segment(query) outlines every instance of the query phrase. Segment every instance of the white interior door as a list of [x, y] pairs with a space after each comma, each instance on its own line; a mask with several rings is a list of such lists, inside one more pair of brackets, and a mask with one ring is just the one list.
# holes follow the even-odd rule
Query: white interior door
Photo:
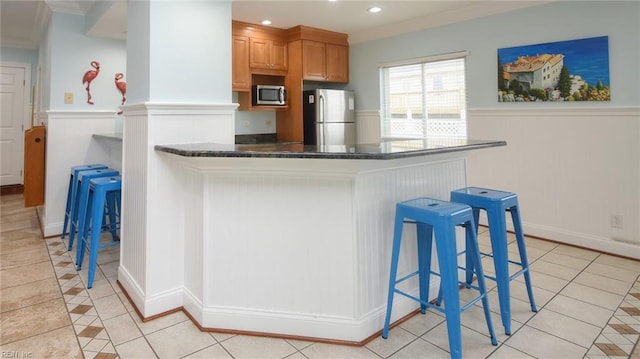
[[9, 185], [22, 184], [23, 180], [22, 175], [24, 163], [24, 122], [26, 109], [25, 102], [26, 93], [25, 78], [25, 67], [6, 66], [2, 65], [0, 73], [0, 166], [0, 185]]

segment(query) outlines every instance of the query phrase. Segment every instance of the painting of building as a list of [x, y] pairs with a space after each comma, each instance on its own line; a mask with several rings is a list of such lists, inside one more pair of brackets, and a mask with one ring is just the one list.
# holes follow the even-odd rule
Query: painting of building
[[583, 39], [498, 49], [498, 102], [583, 101], [610, 101], [610, 95], [608, 49], [608, 36]]

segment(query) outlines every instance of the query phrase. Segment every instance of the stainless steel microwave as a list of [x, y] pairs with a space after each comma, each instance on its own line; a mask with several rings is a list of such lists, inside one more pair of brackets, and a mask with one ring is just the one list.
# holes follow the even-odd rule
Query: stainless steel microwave
[[262, 105], [267, 106], [282, 106], [286, 105], [286, 90], [284, 86], [278, 85], [252, 85], [253, 93], [253, 105], [256, 106]]

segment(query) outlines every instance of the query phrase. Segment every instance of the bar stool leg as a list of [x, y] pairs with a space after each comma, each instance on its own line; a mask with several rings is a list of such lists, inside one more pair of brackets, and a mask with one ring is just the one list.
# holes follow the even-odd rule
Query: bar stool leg
[[[474, 269], [474, 262], [467, 254], [466, 259], [466, 283], [470, 285], [473, 279]], [[477, 236], [479, 225], [480, 208], [472, 208], [473, 217], [475, 226], [474, 225], [474, 230]], [[481, 261], [479, 262], [481, 266]], [[477, 245], [477, 240], [476, 243]]]
[[[72, 248], [76, 235], [76, 231], [80, 232], [84, 226], [84, 220], [86, 215], [86, 211], [88, 200], [89, 184], [89, 180], [87, 178], [80, 186], [78, 190], [79, 194], [76, 194], [77, 202], [72, 211], [70, 230], [69, 237], [68, 250], [69, 252]], [[85, 188], [86, 185], [86, 191]]]
[[117, 192], [108, 192], [107, 195], [107, 199], [106, 203], [107, 209], [107, 213], [109, 220], [108, 226], [112, 236], [113, 241], [118, 241], [117, 231], [117, 227], [116, 223], [117, 219], [116, 208], [117, 205], [116, 200]]
[[82, 222], [82, 226], [78, 230], [78, 238], [76, 248], [76, 270], [81, 270], [82, 265], [87, 245], [87, 237], [90, 230], [90, 219], [92, 215], [92, 206], [94, 195], [93, 191], [89, 190], [87, 194], [87, 201], [88, 205], [83, 215], [86, 217]]
[[492, 246], [498, 291], [500, 311], [506, 336], [511, 334], [510, 325], [511, 321], [510, 300], [510, 279], [508, 263], [507, 242], [504, 238], [506, 234], [506, 229], [505, 214], [503, 209], [495, 206], [488, 208], [487, 212], [489, 224], [489, 229]]
[[[76, 233], [76, 230], [79, 230], [77, 226], [78, 226], [78, 221], [80, 197], [79, 188], [76, 188], [75, 200], [71, 207], [70, 214], [68, 249], [68, 251], [71, 251], [74, 241]], [[79, 187], [77, 180], [74, 186]]]
[[[462, 358], [461, 350], [462, 346], [461, 331], [460, 304], [458, 285], [457, 260], [457, 255], [456, 246], [442, 245], [436, 244], [436, 250], [438, 254], [441, 280], [441, 286], [445, 302], [445, 312], [450, 351], [451, 358]], [[444, 229], [440, 226], [435, 226], [435, 240], [445, 245], [444, 241], [449, 240], [455, 241], [456, 236], [454, 226]]]
[[[473, 282], [473, 278], [475, 271], [475, 267], [474, 260], [473, 256], [466, 254], [465, 257], [465, 271], [467, 288], [470, 288], [471, 283]], [[478, 227], [478, 223], [480, 210], [472, 207], [472, 211], [475, 225], [474, 231], [477, 237]], [[442, 291], [440, 288], [436, 301], [436, 305], [440, 306], [442, 301]], [[481, 265], [481, 261], [477, 262]], [[477, 239], [476, 242], [477, 245]]]
[[477, 263], [476, 267], [478, 282], [478, 287], [481, 293], [485, 293], [482, 298], [483, 309], [486, 321], [488, 325], [491, 341], [493, 345], [497, 345], [497, 339], [491, 319], [487, 292], [483, 269], [481, 262], [481, 259], [479, 247], [477, 239], [477, 233], [475, 227], [468, 223], [465, 225], [466, 231], [466, 254], [467, 258], [471, 258], [471, 261]]
[[416, 224], [417, 238], [418, 261], [419, 269], [419, 282], [421, 306], [421, 313], [424, 314], [426, 313], [430, 285], [431, 265], [432, 239], [433, 227], [428, 224], [417, 222]]
[[67, 231], [69, 224], [71, 212], [72, 205], [74, 204], [75, 197], [73, 194], [75, 188], [74, 177], [72, 174], [70, 177], [67, 197], [65, 213], [62, 232], [61, 239], [64, 239], [66, 231]]
[[102, 187], [97, 187], [94, 193], [94, 206], [96, 210], [92, 213], [91, 221], [93, 224], [90, 239], [89, 266], [87, 287], [91, 289], [95, 275], [101, 234], [101, 229], [97, 223], [101, 223], [103, 218], [104, 213], [106, 193]]
[[399, 214], [395, 216], [394, 233], [391, 264], [390, 268], [389, 287], [388, 292], [387, 309], [382, 336], [385, 340], [388, 338], [389, 328], [391, 320], [392, 307], [395, 290], [395, 284], [397, 273], [397, 268], [400, 250], [404, 220]]
[[520, 262], [522, 265], [524, 278], [532, 312], [537, 312], [537, 307], [535, 303], [531, 282], [529, 267], [526, 250], [526, 244], [525, 246], [523, 231], [518, 207], [517, 205], [511, 207], [508, 209], [511, 214], [512, 219], [514, 227], [514, 231], [516, 236], [517, 245], [519, 250]]

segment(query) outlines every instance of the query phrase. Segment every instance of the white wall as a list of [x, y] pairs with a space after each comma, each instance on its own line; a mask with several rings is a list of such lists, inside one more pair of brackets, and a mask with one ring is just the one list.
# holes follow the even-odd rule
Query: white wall
[[[112, 111], [116, 113], [121, 103], [121, 95], [115, 86], [115, 73], [121, 72], [127, 75], [126, 62], [126, 42], [119, 40], [102, 39], [89, 37], [84, 34], [84, 16], [57, 13], [53, 13], [50, 22], [48, 33], [50, 44], [47, 50], [51, 63], [43, 64], [43, 70], [49, 73], [51, 79], [48, 96], [48, 106], [43, 110], [62, 111]], [[87, 93], [82, 82], [85, 72], [93, 69], [90, 65], [91, 61], [100, 61], [100, 74], [91, 84], [91, 89], [94, 105], [87, 104]], [[67, 91], [74, 94], [73, 104], [64, 104], [64, 95]]]
[[[573, 1], [548, 4], [351, 46], [351, 85], [356, 91], [358, 111], [373, 114], [380, 108], [378, 64], [390, 61], [448, 53], [465, 50], [470, 52], [467, 62], [468, 138], [507, 140], [507, 147], [478, 151], [471, 154], [468, 164], [468, 183], [514, 191], [521, 197], [526, 233], [632, 257], [640, 258], [640, 128], [640, 81], [634, 80], [640, 78], [640, 3], [629, 1]], [[497, 103], [497, 48], [608, 35], [612, 97], [610, 102], [529, 104]], [[610, 227], [610, 214], [624, 214], [624, 229]]]
[[[131, 83], [138, 85], [132, 88], [130, 103], [140, 103], [144, 101], [201, 104], [217, 101], [225, 104], [231, 102], [231, 56], [225, 56], [223, 49], [231, 49], [231, 23], [222, 10], [218, 13], [210, 9], [230, 7], [230, 2], [216, 2], [190, 1], [179, 2], [179, 8], [173, 1], [155, 1], [151, 2], [131, 2], [128, 6], [128, 22], [129, 30], [127, 35], [128, 57], [127, 64], [133, 65]], [[149, 46], [149, 42], [159, 44], [163, 46]], [[227, 71], [220, 71], [216, 69], [230, 69]]]

